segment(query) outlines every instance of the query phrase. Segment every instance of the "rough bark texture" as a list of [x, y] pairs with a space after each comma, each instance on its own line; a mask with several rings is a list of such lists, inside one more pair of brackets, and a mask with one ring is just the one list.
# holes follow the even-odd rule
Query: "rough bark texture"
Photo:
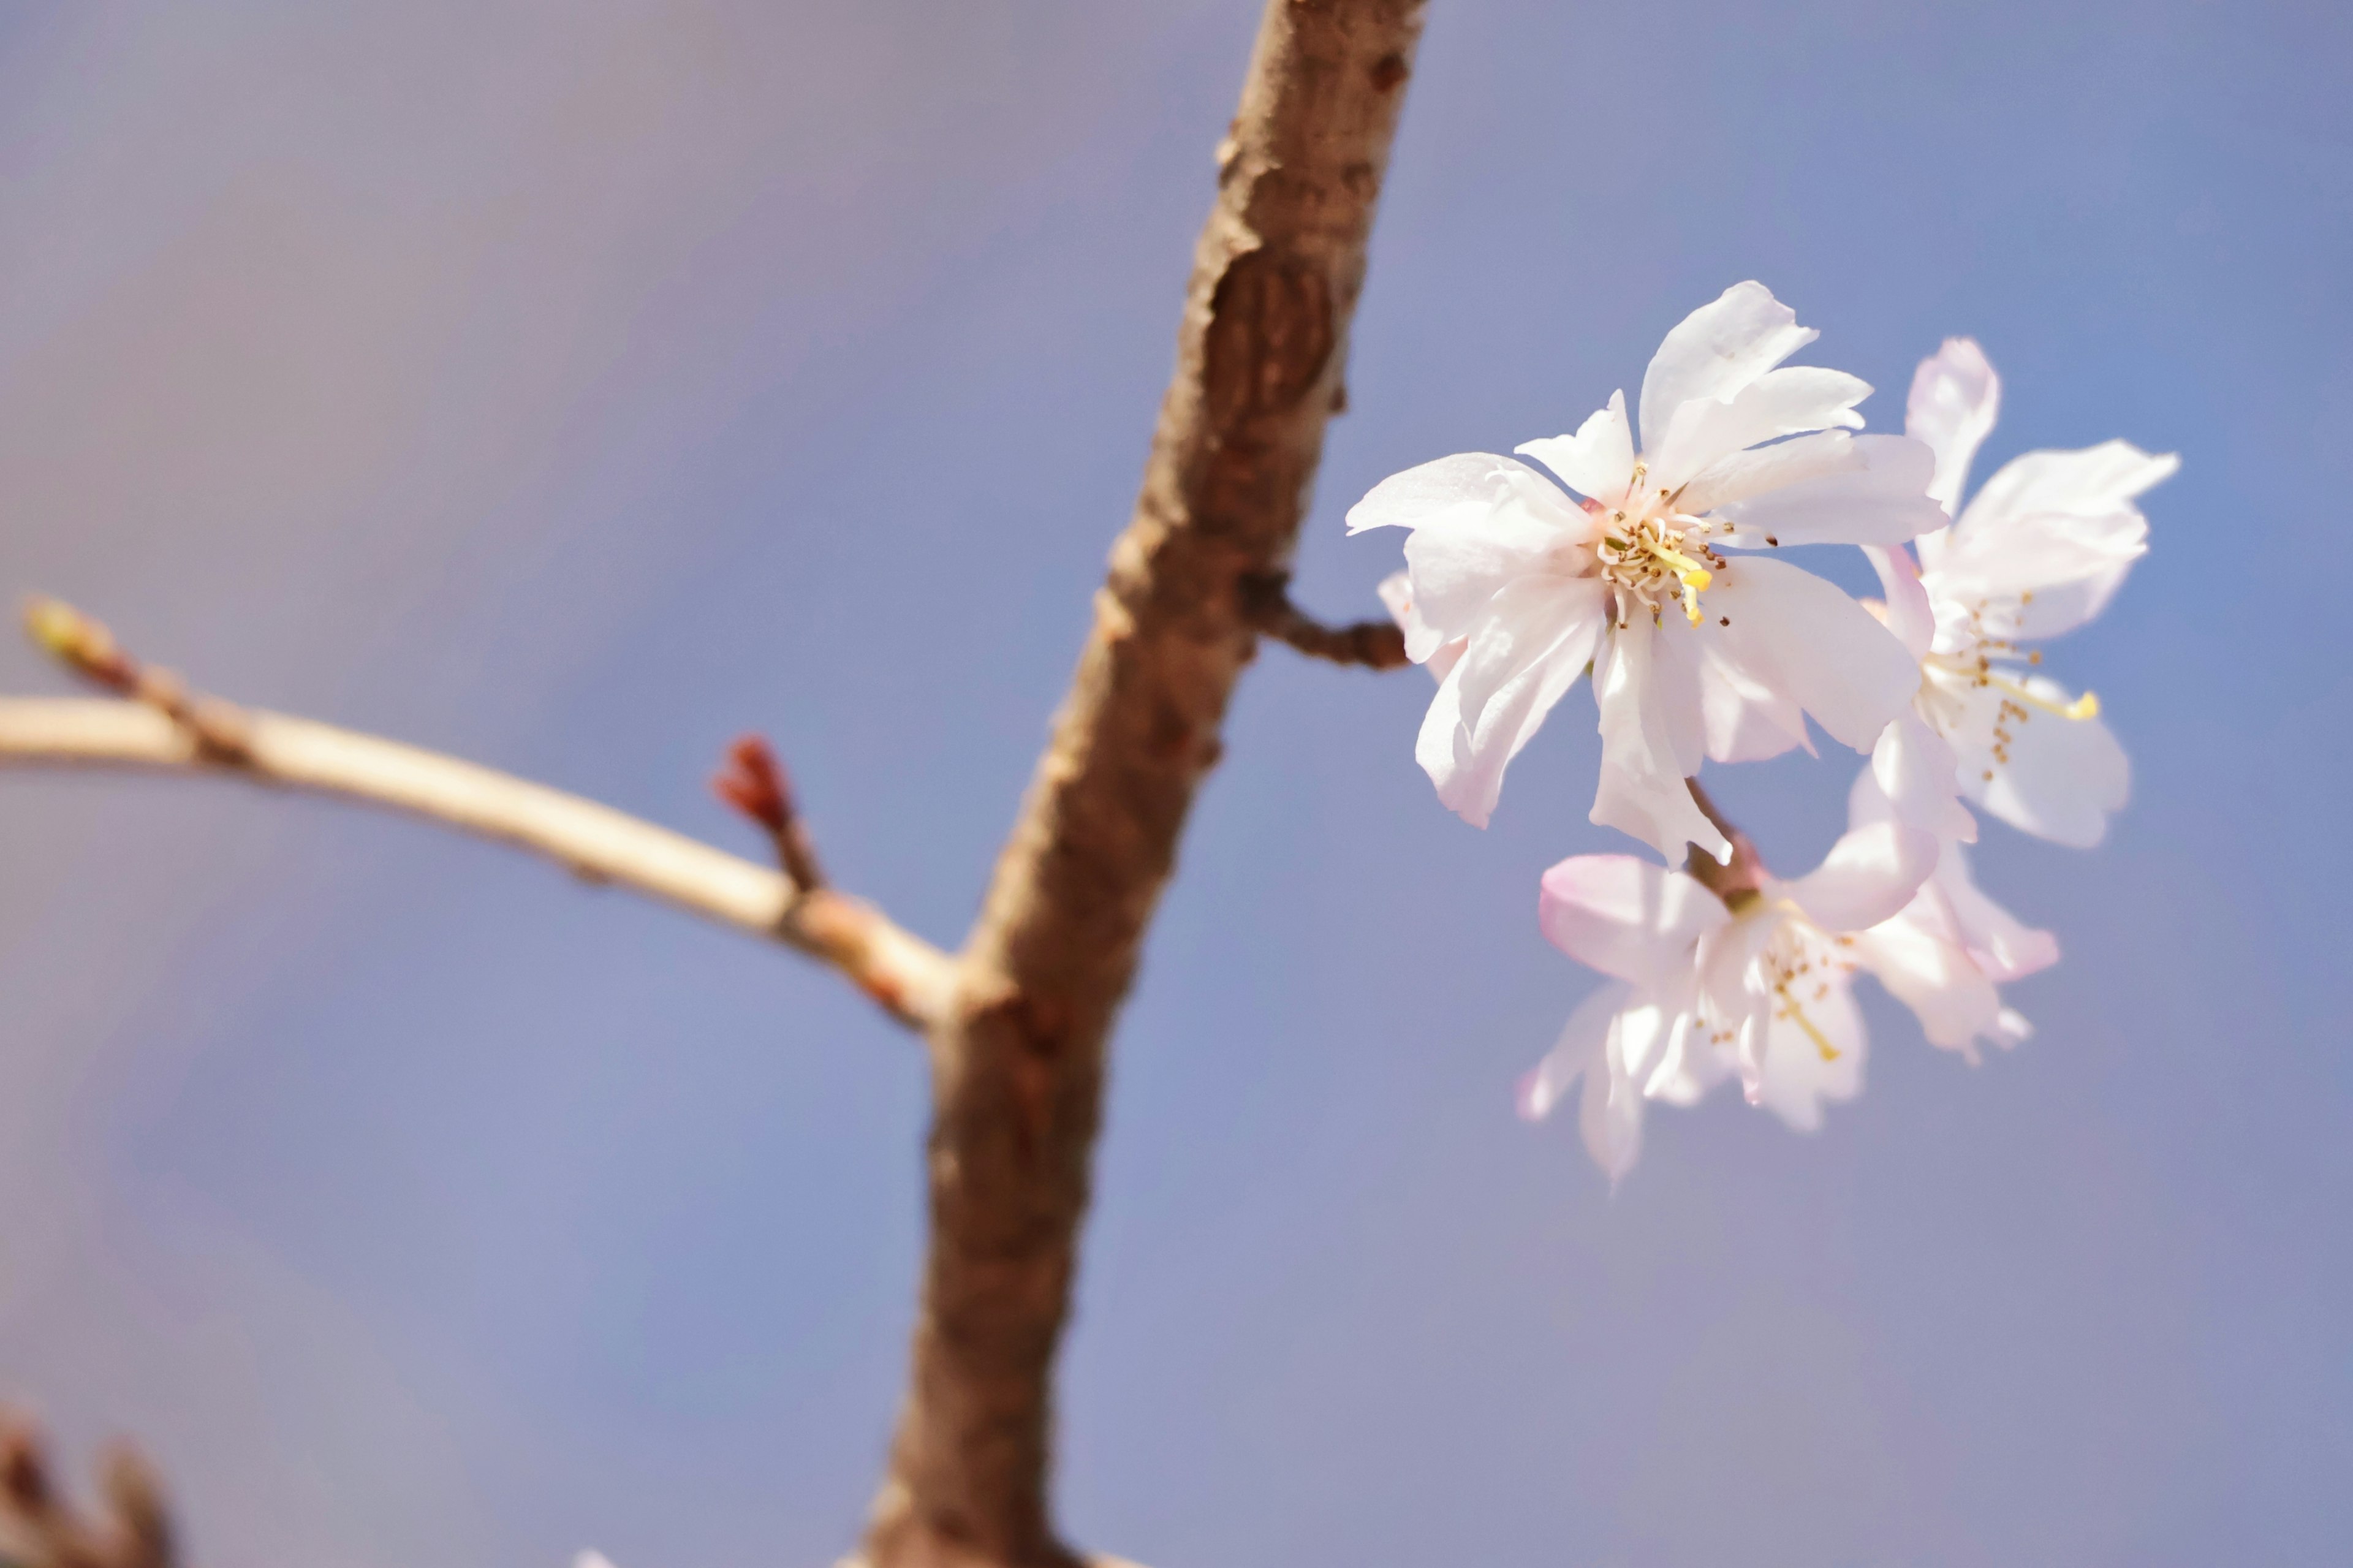
[[1366, 242], [1421, 21], [1421, 0], [1271, 0], [1231, 133], [1219, 150], [1219, 196], [1198, 247], [1170, 386], [1134, 520], [1116, 545], [1074, 681], [969, 942], [950, 1015], [931, 1032], [935, 1112], [928, 1146], [930, 1239], [909, 1391], [864, 1551], [871, 1568], [1029, 1568], [1075, 1563], [1052, 1530], [1048, 1492], [1051, 1366], [1068, 1308], [1102, 1097], [1106, 1041], [1199, 781], [1219, 757], [1220, 727], [1235, 681], [1255, 650], [1254, 586], [1286, 571], [1330, 413], [1341, 404], [1346, 334], [1364, 274]]

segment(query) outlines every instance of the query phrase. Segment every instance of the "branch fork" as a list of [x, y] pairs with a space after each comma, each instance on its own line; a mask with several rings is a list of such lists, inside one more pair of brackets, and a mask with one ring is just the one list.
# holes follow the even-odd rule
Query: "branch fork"
[[[732, 747], [713, 789], [766, 836], [774, 867], [746, 860], [595, 803], [449, 757], [307, 721], [226, 704], [131, 658], [98, 623], [47, 600], [29, 616], [35, 638], [112, 698], [0, 700], [0, 762], [207, 771], [392, 807], [533, 851], [588, 878], [640, 892], [818, 957], [928, 1039], [934, 1101], [925, 1156], [929, 1234], [906, 1397], [859, 1560], [869, 1568], [1074, 1568], [1050, 1517], [1053, 1365], [1070, 1305], [1113, 1025], [1142, 960], [1144, 941], [1240, 676], [1267, 637], [1314, 658], [1380, 669], [1405, 664], [1402, 634], [1386, 620], [1327, 627], [1291, 603], [1288, 569], [1330, 416], [1345, 403], [1344, 369], [1373, 216], [1423, 17], [1423, 0], [1266, 0], [1238, 112], [1219, 150], [1217, 197], [1195, 250], [1169, 384], [1133, 518], [1113, 550], [1092, 633], [973, 929], [953, 957], [828, 883], [774, 752], [754, 737]], [[169, 1568], [161, 1559], [55, 1559], [36, 1568]]]

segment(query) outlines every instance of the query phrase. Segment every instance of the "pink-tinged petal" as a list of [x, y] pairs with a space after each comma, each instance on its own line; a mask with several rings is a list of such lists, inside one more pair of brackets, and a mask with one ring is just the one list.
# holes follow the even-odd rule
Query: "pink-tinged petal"
[[1591, 659], [1606, 616], [1601, 587], [1593, 579], [1527, 578], [1505, 587], [1475, 623], [1460, 661], [1442, 683], [1417, 741], [1416, 756], [1434, 783], [1441, 801], [1474, 826], [1484, 826], [1493, 814], [1506, 767]]
[[1850, 1100], [1860, 1091], [1868, 1046], [1867, 1032], [1842, 976], [1817, 993], [1810, 992], [1795, 1003], [1796, 1012], [1787, 1005], [1775, 1009], [1767, 1026], [1758, 1080], [1749, 1098], [1797, 1131], [1810, 1132], [1820, 1129], [1822, 1102]]
[[1950, 744], [1911, 707], [1907, 706], [1888, 726], [1874, 747], [1868, 774], [1896, 820], [1944, 839], [1975, 843], [1978, 835], [1975, 821], [1959, 799], [1957, 756]]
[[1882, 582], [1886, 626], [1915, 660], [1926, 658], [1933, 645], [1936, 628], [1935, 611], [1910, 552], [1901, 545], [1862, 547]]
[[[1759, 444], [1806, 432], [1861, 428], [1864, 421], [1852, 406], [1870, 395], [1870, 384], [1842, 372], [1803, 365], [1769, 371], [1727, 401], [1706, 399], [1684, 404], [1675, 411], [1663, 438], [1653, 441], [1648, 482], [1672, 490], [1734, 455]], [[1687, 511], [1704, 510], [1697, 505], [1686, 505]]]
[[1865, 452], [1847, 432], [1835, 430], [1806, 435], [1773, 445], [1736, 452], [1712, 463], [1686, 483], [1675, 503], [1680, 510], [1695, 516], [1795, 485], [1865, 468]]
[[1695, 661], [1672, 639], [1640, 618], [1609, 632], [1593, 668], [1603, 754], [1591, 820], [1630, 833], [1673, 862], [1682, 860], [1687, 844], [1695, 844], [1718, 860], [1729, 859], [1730, 843], [1698, 810], [1684, 781], [1702, 765], [1704, 741]]
[[1880, 822], [1852, 829], [1840, 838], [1817, 869], [1783, 885], [1782, 890], [1824, 931], [1837, 933], [1864, 931], [1895, 915], [1911, 900], [1937, 864], [1938, 844], [1934, 837], [1897, 822]]
[[1916, 370], [1907, 402], [1905, 433], [1925, 442], [1935, 452], [1935, 474], [1928, 492], [1948, 514], [1957, 515], [1968, 473], [1978, 449], [1997, 421], [2000, 401], [2000, 381], [1978, 344], [1968, 338], [1947, 338], [1937, 354], [1924, 360]]
[[2096, 517], [2128, 510], [2137, 497], [2178, 471], [2180, 462], [2177, 454], [2150, 454], [2122, 439], [2114, 439], [2088, 448], [2070, 450], [2038, 450], [2011, 460], [1989, 479], [1963, 511], [1956, 527], [1955, 544], [1978, 527], [1993, 527], [2010, 520], [2049, 516]]
[[1923, 897], [1932, 894], [1942, 903], [1955, 938], [1989, 978], [2001, 984], [2052, 966], [2060, 959], [2059, 944], [2051, 931], [2027, 926], [1981, 891], [1974, 883], [1964, 850], [1948, 844]]
[[1998, 687], [1966, 688], [1957, 695], [1958, 721], [1946, 732], [1957, 753], [1960, 789], [1969, 800], [2021, 830], [2065, 845], [2089, 848], [2104, 837], [2107, 814], [2121, 809], [2129, 796], [2130, 764], [2122, 748], [2097, 717], [2068, 718], [2062, 711], [2073, 700], [2063, 688], [2038, 675], [2017, 681], [2029, 700], [2020, 700]]
[[1434, 679], [1442, 681], [1459, 660], [1467, 644], [1467, 637], [1446, 641], [1420, 616], [1413, 603], [1410, 573], [1402, 569], [1383, 579], [1377, 588], [1377, 595], [1403, 634], [1408, 658], [1426, 667]]
[[1703, 614], [1715, 618], [1699, 630], [1718, 642], [1728, 658], [1757, 683], [1794, 700], [1836, 739], [1857, 751], [1871, 748], [1886, 724], [1907, 705], [1919, 685], [1919, 666], [1886, 627], [1837, 587], [1784, 562], [1753, 557], [1736, 561], [1719, 574], [1702, 599]]
[[1523, 1119], [1533, 1121], [1546, 1119], [1580, 1077], [1603, 1066], [1603, 1052], [1615, 1016], [1630, 995], [1630, 988], [1622, 984], [1604, 984], [1587, 996], [1573, 1011], [1553, 1047], [1520, 1082], [1516, 1106]]
[[1627, 856], [1584, 856], [1563, 860], [1543, 874], [1538, 921], [1546, 938], [1579, 963], [1663, 995], [1688, 989], [1696, 948], [1701, 939], [1730, 918], [1722, 902], [1694, 878]]
[[1715, 542], [1737, 548], [1754, 549], [1811, 543], [1894, 544], [1944, 525], [1946, 514], [1925, 492], [1933, 467], [1933, 458], [1922, 444], [1904, 436], [1846, 437], [1857, 462], [1831, 472], [1805, 478], [1722, 505], [1713, 517], [1734, 527], [1732, 533]]
[[1728, 401], [1820, 334], [1797, 325], [1794, 312], [1778, 301], [1763, 285], [1752, 280], [1736, 284], [1714, 301], [1694, 311], [1670, 331], [1646, 370], [1640, 403], [1641, 435], [1645, 442], [1656, 444], [1664, 437], [1676, 408], [1697, 400]]
[[1613, 503], [1622, 500], [1630, 485], [1636, 454], [1625, 410], [1623, 392], [1614, 392], [1607, 406], [1589, 416], [1575, 434], [1534, 440], [1520, 445], [1514, 451], [1544, 463], [1571, 489], [1587, 497]]

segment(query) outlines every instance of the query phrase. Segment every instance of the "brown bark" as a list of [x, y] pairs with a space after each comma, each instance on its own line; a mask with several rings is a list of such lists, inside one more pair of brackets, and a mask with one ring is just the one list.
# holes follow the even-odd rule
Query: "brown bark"
[[1421, 0], [1270, 0], [1230, 135], [1219, 150], [1219, 195], [1198, 247], [1169, 387], [1134, 519], [1116, 544], [1075, 679], [970, 939], [950, 1015], [931, 1032], [935, 1109], [928, 1146], [930, 1236], [909, 1390], [864, 1551], [871, 1568], [1058, 1568], [1076, 1561], [1054, 1534], [1048, 1497], [1052, 1361], [1066, 1318], [1104, 1077], [1104, 1046], [1199, 782], [1217, 759], [1227, 701], [1257, 642], [1254, 586], [1286, 571], [1330, 414], [1341, 402], [1346, 336], [1364, 273], [1366, 243], [1421, 20]]

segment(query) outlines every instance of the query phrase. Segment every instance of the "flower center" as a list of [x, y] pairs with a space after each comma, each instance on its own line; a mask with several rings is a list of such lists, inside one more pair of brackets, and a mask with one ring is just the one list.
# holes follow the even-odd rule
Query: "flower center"
[[1774, 1016], [1794, 1022], [1810, 1039], [1824, 1062], [1837, 1060], [1841, 1054], [1820, 1026], [1808, 1016], [1807, 1006], [1827, 1002], [1834, 986], [1857, 969], [1857, 962], [1845, 952], [1853, 945], [1851, 936], [1829, 936], [1795, 919], [1785, 921], [1760, 958], [1764, 978], [1778, 1005]]
[[[2040, 664], [2040, 651], [2020, 649], [2012, 637], [1990, 634], [1987, 622], [1994, 618], [2008, 629], [2020, 625], [2030, 593], [2014, 603], [1982, 600], [1969, 608], [1958, 626], [1948, 621], [1939, 628], [1939, 640], [1950, 645], [1924, 658], [1920, 710], [1941, 732], [1954, 734], [1966, 723], [1968, 693], [1988, 689], [2001, 696], [1992, 733], [1991, 756], [1996, 766], [2007, 765], [2018, 729], [2041, 713], [2073, 721], [2094, 720], [2101, 710], [2098, 697], [2090, 690], [2064, 702], [2036, 691], [2024, 682], [2021, 667]], [[1989, 767], [1982, 776], [1989, 784], [1995, 772]]]
[[1647, 614], [1656, 625], [1666, 604], [1678, 602], [1691, 626], [1701, 621], [1698, 595], [1714, 581], [1711, 567], [1721, 571], [1726, 563], [1704, 542], [1715, 525], [1676, 510], [1670, 490], [1646, 487], [1647, 466], [1637, 462], [1625, 499], [1615, 509], [1588, 501], [1588, 510], [1602, 518], [1602, 535], [1594, 547], [1602, 576], [1617, 595], [1617, 622], [1623, 626], [1634, 614]]

